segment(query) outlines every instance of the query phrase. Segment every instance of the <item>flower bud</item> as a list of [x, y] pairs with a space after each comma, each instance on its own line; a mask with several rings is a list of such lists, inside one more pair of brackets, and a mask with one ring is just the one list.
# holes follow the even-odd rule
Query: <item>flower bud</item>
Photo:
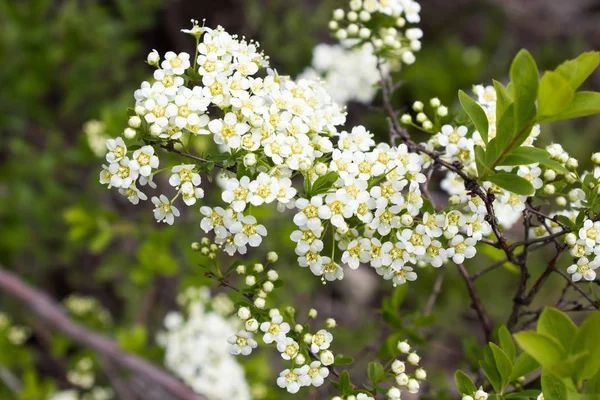
[[594, 153], [591, 158], [592, 162], [596, 164], [600, 164], [600, 152], [596, 152], [598, 153]]
[[306, 359], [304, 355], [300, 354], [298, 354], [294, 359], [295, 364], [298, 365], [303, 365], [306, 363]]
[[296, 324], [294, 328], [294, 331], [297, 333], [302, 333], [304, 329], [304, 327], [300, 324]]
[[211, 252], [212, 251], [216, 251], [218, 250], [218, 246], [217, 245], [213, 243], [213, 244], [210, 245]]
[[359, 27], [355, 24], [353, 23], [348, 26], [347, 29], [348, 34], [352, 35], [353, 36], [357, 35], [359, 31]]
[[403, 214], [401, 217], [401, 223], [405, 226], [412, 226], [413, 222], [414, 222], [413, 217], [409, 214]]
[[405, 64], [409, 65], [413, 64], [416, 60], [416, 59], [413, 53], [409, 51], [406, 51], [402, 53], [402, 60]]
[[268, 281], [263, 284], [263, 289], [266, 293], [270, 293], [274, 288], [274, 284], [270, 281]]
[[257, 158], [255, 154], [253, 153], [249, 153], [245, 155], [243, 159], [243, 162], [246, 167], [250, 167], [255, 165], [257, 162]]
[[429, 130], [428, 131], [433, 129], [433, 125], [431, 121], [424, 121], [422, 125], [425, 130]]
[[396, 383], [400, 386], [405, 386], [407, 385], [409, 380], [408, 376], [404, 373], [402, 373], [396, 376]]
[[569, 233], [565, 236], [565, 242], [570, 246], [574, 246], [577, 241], [577, 237], [573, 232]]
[[339, 25], [337, 21], [333, 20], [331, 20], [328, 25], [330, 30], [337, 30], [339, 27]]
[[287, 306], [285, 310], [287, 314], [292, 315], [294, 315], [296, 311], [294, 307], [290, 306]]
[[147, 57], [147, 60], [148, 64], [155, 66], [159, 66], [158, 65], [160, 58], [159, 53], [155, 50], [151, 50], [153, 51], [149, 53]]
[[569, 158], [566, 164], [567, 168], [574, 170], [575, 169], [578, 167], [578, 163], [577, 159], [573, 158]]
[[415, 112], [421, 112], [423, 109], [424, 108], [424, 104], [423, 103], [419, 101], [415, 101], [412, 107]]
[[158, 136], [162, 133], [162, 128], [157, 124], [152, 124], [150, 127], [150, 132], [151, 136], [157, 137]]
[[278, 309], [274, 308], [273, 308], [269, 310], [269, 316], [270, 318], [274, 318], [276, 316], [280, 315], [280, 311]]
[[140, 117], [136, 116], [131, 116], [128, 121], [128, 125], [132, 128], [139, 128], [141, 125], [141, 121]]
[[421, 123], [427, 120], [427, 117], [423, 112], [419, 112], [416, 117], [417, 122]]
[[278, 273], [274, 270], [269, 270], [267, 273], [267, 278], [271, 281], [275, 281], [279, 278]]
[[335, 360], [332, 352], [328, 350], [321, 352], [319, 356], [321, 362], [324, 366], [328, 366], [333, 364]]
[[348, 21], [353, 22], [354, 22], [358, 19], [358, 15], [355, 11], [351, 11], [347, 13], [347, 17]]
[[240, 307], [237, 314], [239, 318], [243, 320], [247, 320], [251, 315], [249, 308], [245, 307]]
[[337, 323], [336, 323], [335, 319], [331, 318], [328, 318], [325, 322], [325, 324], [328, 329], [332, 329], [336, 327]]
[[349, 4], [351, 10], [356, 11], [360, 10], [362, 6], [362, 0], [351, 0]]
[[407, 358], [407, 361], [412, 364], [415, 365], [419, 364], [420, 358], [416, 353], [410, 353]]
[[430, 105], [435, 108], [440, 107], [441, 103], [442, 102], [438, 99], [440, 98], [432, 98], [430, 101]]
[[545, 185], [543, 190], [545, 194], [549, 195], [553, 195], [554, 194], [556, 189], [555, 186], [551, 184], [546, 184], [548, 185]]
[[359, 37], [362, 39], [367, 39], [371, 36], [371, 32], [368, 28], [364, 27], [360, 29], [359, 33]]
[[406, 22], [407, 21], [403, 18], [401, 17], [396, 20], [396, 25], [401, 28], [405, 26]]
[[266, 303], [264, 298], [259, 297], [254, 300], [254, 304], [257, 308], [262, 309], [264, 308]]
[[327, 172], [327, 166], [323, 163], [318, 163], [315, 167], [315, 173], [320, 176], [325, 175]]
[[267, 298], [267, 292], [266, 292], [262, 289], [261, 289], [257, 292], [257, 296], [262, 298], [265, 299]]
[[200, 242], [202, 245], [206, 246], [210, 244], [210, 240], [206, 237], [203, 237]]
[[255, 265], [254, 263], [253, 270], [257, 273], [261, 273], [264, 269], [264, 265], [260, 263], [256, 263]]
[[449, 204], [455, 206], [460, 204], [461, 203], [461, 199], [460, 196], [455, 194], [456, 195], [452, 195], [449, 199]]
[[555, 179], [556, 177], [556, 172], [553, 170], [549, 169], [544, 172], [544, 179], [548, 180], [546, 181], [551, 181]]
[[134, 110], [137, 115], [144, 115], [148, 112], [146, 110], [143, 106], [137, 105]]
[[411, 348], [407, 341], [402, 341], [397, 344], [397, 348], [400, 352], [405, 354], [409, 353], [409, 352]]
[[259, 324], [257, 320], [253, 318], [246, 321], [245, 325], [245, 329], [250, 332], [255, 332], [258, 330], [259, 326]]
[[558, 197], [557, 196], [556, 201], [557, 205], [561, 207], [565, 207], [567, 204], [566, 198], [562, 196]]
[[273, 263], [278, 261], [278, 254], [274, 251], [272, 251], [267, 253], [267, 259], [268, 261]]
[[407, 386], [408, 391], [413, 394], [418, 392], [420, 387], [419, 382], [415, 379], [409, 379]]
[[309, 333], [306, 333], [303, 337], [303, 341], [307, 344], [311, 344], [312, 343], [313, 335]]
[[246, 285], [250, 286], [254, 286], [256, 283], [256, 277], [252, 275], [247, 275], [245, 281]]
[[399, 389], [395, 387], [391, 387], [393, 388], [390, 388], [387, 394], [388, 398], [391, 400], [399, 400], [401, 397], [401, 393]]
[[488, 398], [488, 394], [484, 391], [481, 389], [479, 389], [475, 394], [475, 400], [485, 400]]
[[416, 378], [420, 380], [425, 380], [427, 376], [426, 372], [424, 369], [420, 368], [416, 370], [415, 373]]
[[448, 111], [447, 107], [443, 106], [440, 106], [437, 111], [437, 114], [442, 117], [444, 117], [448, 115]]
[[392, 371], [397, 375], [405, 372], [405, 363], [399, 360], [394, 360], [394, 361], [391, 366]]
[[244, 265], [238, 265], [236, 268], [236, 273], [242, 275], [246, 273], [246, 266]]
[[129, 127], [125, 129], [123, 135], [126, 139], [131, 139], [135, 138], [136, 134], [137, 134], [136, 130]]
[[196, 242], [193, 242], [191, 245], [192, 250], [195, 251], [200, 251], [201, 247], [200, 243]]
[[412, 118], [410, 114], [403, 114], [400, 120], [403, 124], [408, 124], [412, 122]]
[[360, 20], [366, 22], [370, 20], [371, 18], [371, 13], [365, 10], [362, 10], [359, 14], [359, 16]]
[[336, 36], [339, 40], [343, 40], [346, 39], [348, 35], [345, 29], [340, 29], [336, 32]]
[[333, 18], [336, 20], [341, 20], [344, 18], [345, 14], [344, 10], [340, 8], [335, 10], [334, 10], [333, 14]]
[[316, 309], [313, 308], [309, 310], [308, 315], [309, 318], [313, 319], [317, 317], [317, 313], [318, 314]]
[[463, 396], [461, 400], [474, 400], [472, 396], [466, 395], [467, 396]]

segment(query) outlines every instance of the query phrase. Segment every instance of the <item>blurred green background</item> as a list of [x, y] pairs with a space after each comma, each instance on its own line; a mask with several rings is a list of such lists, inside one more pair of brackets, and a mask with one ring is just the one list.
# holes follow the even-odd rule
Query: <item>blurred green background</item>
[[[190, 251], [190, 243], [202, 238], [196, 206], [188, 210], [172, 228], [154, 223], [149, 202], [135, 208], [125, 198], [97, 183], [102, 160], [91, 150], [104, 136], [117, 137], [126, 125], [126, 110], [133, 102], [133, 92], [151, 73], [144, 60], [151, 49], [193, 52], [193, 41], [179, 30], [190, 27], [190, 18], [205, 19], [208, 26], [223, 25], [228, 31], [258, 40], [280, 73], [295, 76], [310, 64], [314, 45], [332, 41], [326, 27], [333, 9], [345, 6], [346, 0], [78, 0], [0, 0], [0, 263], [60, 301], [73, 294], [94, 297], [111, 316], [108, 324], [89, 319], [84, 321], [93, 328], [119, 338], [122, 345], [160, 364], [162, 356], [153, 339], [167, 310], [176, 308], [175, 295], [186, 286], [207, 284], [199, 255]], [[505, 77], [511, 59], [521, 46], [529, 49], [543, 71], [583, 51], [600, 48], [600, 4], [593, 0], [422, 0], [423, 50], [417, 54], [417, 62], [396, 76], [405, 83], [394, 100], [399, 107], [436, 97], [452, 107], [458, 90]], [[341, 282], [324, 286], [308, 270], [298, 269], [288, 237], [294, 227], [267, 213], [263, 217], [267, 228], [276, 226], [281, 235], [271, 235], [262, 250], [280, 252], [279, 270], [290, 286], [278, 299], [305, 312], [311, 306], [336, 319], [342, 327], [336, 336], [335, 349], [351, 356], [364, 344], [379, 345], [388, 333], [378, 311], [382, 299], [394, 289], [365, 268]], [[422, 352], [431, 383], [423, 398], [448, 399], [451, 375], [463, 353], [463, 343], [482, 339], [462, 281], [450, 264], [432, 318], [414, 312], [423, 309], [438, 271], [422, 270], [419, 280], [411, 285], [400, 313], [406, 324], [406, 335], [429, 346]], [[28, 327], [30, 334], [22, 347], [0, 337], [0, 363], [21, 378], [29, 391], [22, 398], [41, 399], [51, 385], [68, 386], [66, 370], [84, 350], [51, 333], [14, 300], [0, 293], [0, 311], [9, 315], [13, 323]], [[541, 142], [558, 141], [584, 165], [598, 145], [598, 118], [543, 127]], [[495, 322], [506, 321], [517, 276], [507, 266], [476, 282]], [[247, 368], [249, 379], [272, 389], [255, 398], [276, 399], [285, 398], [273, 383], [280, 363], [264, 351]], [[387, 134], [383, 116], [366, 105], [349, 104], [348, 126], [364, 124], [383, 141]], [[487, 265], [499, 255], [490, 253], [472, 260], [467, 266], [472, 272]], [[539, 300], [547, 302], [556, 297], [560, 282], [552, 282]], [[356, 376], [364, 375], [364, 364], [374, 353], [368, 353], [357, 362]], [[539, 274], [548, 255], [540, 254], [531, 271]], [[0, 399], [16, 398], [5, 385], [0, 380]], [[600, 90], [600, 74], [594, 74], [588, 83], [589, 89]], [[217, 201], [220, 195], [208, 185], [206, 201]]]

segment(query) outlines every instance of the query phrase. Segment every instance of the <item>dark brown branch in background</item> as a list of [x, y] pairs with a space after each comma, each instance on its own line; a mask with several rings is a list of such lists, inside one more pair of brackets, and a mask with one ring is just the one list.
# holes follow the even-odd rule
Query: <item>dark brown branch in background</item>
[[206, 400], [206, 398], [195, 393], [176, 378], [161, 369], [134, 355], [119, 348], [113, 341], [74, 322], [68, 317], [59, 304], [44, 293], [30, 286], [14, 274], [5, 269], [0, 264], [0, 288], [4, 294], [12, 296], [31, 309], [33, 313], [42, 319], [52, 328], [64, 334], [81, 345], [89, 347], [111, 362], [144, 377], [147, 381], [159, 386], [176, 398], [182, 400]]
[[466, 269], [463, 264], [456, 263], [458, 269], [465, 282], [470, 296], [472, 301], [472, 306], [475, 310], [480, 321], [486, 340], [487, 341], [491, 341], [492, 329], [489, 318], [484, 308], [480, 298], [475, 288], [474, 284], [470, 278], [468, 273]]

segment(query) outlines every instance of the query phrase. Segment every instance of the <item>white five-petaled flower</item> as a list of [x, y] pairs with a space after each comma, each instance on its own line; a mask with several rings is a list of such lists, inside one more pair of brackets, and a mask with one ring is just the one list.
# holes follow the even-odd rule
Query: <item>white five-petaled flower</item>
[[273, 342], [278, 342], [282, 341], [286, 338], [286, 334], [290, 331], [290, 327], [288, 323], [283, 322], [283, 317], [280, 315], [276, 315], [271, 318], [271, 322], [265, 322], [261, 323], [260, 328], [263, 333], [264, 331], [263, 340], [265, 343], [269, 344]]
[[596, 270], [600, 265], [600, 263], [597, 256], [592, 262], [586, 257], [581, 257], [576, 263], [567, 268], [568, 273], [572, 274], [572, 280], [575, 282], [579, 281], [583, 278], [586, 280], [591, 281], [595, 280], [596, 276]]
[[252, 350], [257, 347], [257, 342], [252, 338], [252, 334], [244, 330], [240, 330], [236, 335], [230, 336], [227, 340], [230, 345], [230, 350], [231, 354], [236, 355], [241, 354], [245, 356], [251, 354]]
[[299, 344], [293, 339], [287, 336], [286, 338], [277, 342], [277, 348], [281, 355], [283, 359], [288, 360], [294, 359], [299, 353], [300, 349]]
[[329, 348], [333, 339], [333, 335], [329, 332], [324, 329], [322, 329], [315, 333], [312, 338], [311, 349], [312, 353], [317, 353], [321, 350], [325, 350]]
[[154, 213], [157, 222], [163, 222], [172, 225], [175, 217], [179, 217], [180, 213], [176, 207], [172, 205], [171, 201], [164, 195], [160, 195], [160, 197], [152, 197], [152, 202], [155, 206]]

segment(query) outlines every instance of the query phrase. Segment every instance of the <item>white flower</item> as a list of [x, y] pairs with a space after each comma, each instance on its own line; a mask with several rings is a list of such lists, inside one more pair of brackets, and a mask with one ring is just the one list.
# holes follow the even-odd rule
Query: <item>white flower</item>
[[325, 350], [329, 348], [331, 343], [333, 339], [333, 335], [329, 332], [321, 328], [317, 333], [313, 335], [312, 339], [311, 350], [313, 353], [317, 353], [321, 350]]
[[588, 219], [584, 221], [583, 227], [579, 231], [579, 238], [585, 241], [586, 245], [593, 248], [600, 240], [600, 221], [595, 222]]
[[247, 132], [250, 128], [250, 126], [244, 123], [239, 123], [235, 114], [230, 112], [226, 114], [224, 118], [212, 120], [208, 125], [209, 129], [214, 135], [214, 141], [218, 144], [224, 144], [233, 149], [238, 149], [241, 145], [241, 136]]
[[203, 189], [193, 186], [191, 182], [185, 182], [181, 185], [180, 192], [186, 205], [190, 206], [195, 204], [197, 199], [204, 197], [204, 193]]
[[250, 183], [248, 187], [252, 193], [249, 200], [255, 206], [259, 206], [265, 203], [270, 203], [274, 201], [279, 192], [278, 180], [276, 178], [272, 177], [265, 173], [260, 173], [256, 179]]
[[147, 200], [147, 196], [133, 185], [132, 185], [125, 189], [121, 188], [119, 189], [119, 193], [127, 197], [130, 202], [135, 205], [137, 205], [138, 204], [140, 200]]
[[111, 175], [110, 178], [110, 185], [114, 187], [121, 188], [129, 188], [139, 175], [137, 170], [130, 168], [130, 162], [128, 157], [123, 157], [118, 163], [114, 163], [110, 164], [108, 170]]
[[158, 168], [159, 163], [159, 159], [154, 153], [154, 147], [146, 145], [142, 147], [134, 152], [130, 161], [129, 166], [133, 171], [139, 171], [140, 176], [149, 177], [152, 173], [152, 169]]
[[301, 368], [309, 367], [305, 374], [311, 379], [309, 384], [316, 387], [320, 387], [324, 383], [324, 379], [329, 376], [329, 369], [325, 367], [318, 361], [314, 361], [310, 364]]
[[264, 332], [263, 341], [267, 344], [274, 342], [278, 342], [282, 341], [286, 338], [286, 334], [290, 331], [290, 327], [288, 323], [283, 322], [283, 317], [280, 315], [276, 315], [271, 318], [271, 322], [264, 322], [260, 325], [260, 329]]
[[262, 241], [262, 237], [267, 236], [267, 230], [263, 225], [259, 224], [254, 216], [243, 216], [240, 214], [237, 221], [233, 223], [229, 227], [230, 232], [234, 235], [234, 241], [237, 247], [243, 247], [247, 244], [253, 247], [258, 247]]
[[335, 360], [334, 356], [332, 352], [328, 350], [327, 350], [320, 352], [319, 357], [320, 361], [323, 365], [328, 366], [333, 364]]
[[127, 152], [127, 147], [121, 137], [114, 139], [108, 139], [106, 142], [106, 146], [109, 151], [106, 155], [106, 159], [109, 163], [113, 163], [118, 162], [126, 156]]
[[178, 187], [186, 182], [190, 182], [194, 186], [198, 186], [201, 182], [201, 178], [199, 174], [194, 171], [196, 165], [190, 164], [183, 164], [172, 167], [172, 174], [169, 179], [169, 183], [171, 186]]
[[300, 387], [309, 385], [310, 379], [304, 370], [300, 368], [297, 368], [292, 370], [288, 369], [282, 371], [277, 379], [277, 385], [281, 388], [285, 388], [288, 392], [293, 394], [299, 391]]
[[170, 225], [172, 225], [175, 217], [179, 217], [180, 213], [176, 207], [172, 205], [169, 199], [164, 195], [160, 195], [160, 197], [153, 196], [151, 200], [155, 206], [154, 213], [157, 222], [161, 221]]
[[299, 353], [300, 349], [298, 343], [292, 338], [287, 337], [277, 342], [277, 350], [281, 353], [282, 358], [286, 360], [290, 360], [296, 357]]
[[244, 330], [240, 330], [236, 335], [230, 336], [227, 340], [230, 345], [229, 349], [232, 355], [237, 355], [241, 354], [245, 356], [251, 354], [252, 350], [257, 347], [257, 342], [252, 338], [252, 334]]
[[358, 240], [357, 238], [349, 243], [346, 250], [342, 255], [341, 261], [347, 264], [350, 268], [354, 269], [358, 268], [361, 262], [365, 263], [368, 262], [369, 257], [370, 245], [370, 241], [365, 238]]
[[320, 263], [316, 263], [310, 266], [311, 272], [318, 276], [323, 276], [327, 281], [342, 280], [344, 276], [342, 267], [329, 257], [323, 256], [325, 257], [321, 257]]
[[572, 280], [575, 282], [579, 281], [583, 278], [586, 280], [591, 281], [595, 280], [596, 276], [596, 270], [600, 265], [600, 263], [597, 258], [593, 261], [590, 262], [587, 257], [581, 257], [577, 262], [577, 264], [574, 264], [567, 268], [568, 273], [572, 274]]
[[476, 252], [475, 246], [477, 242], [474, 238], [469, 238], [465, 239], [462, 235], [457, 235], [451, 240], [449, 244], [450, 246], [447, 251], [447, 255], [457, 264], [464, 262], [465, 258], [467, 259], [471, 258], [475, 256]]
[[222, 197], [223, 201], [231, 204], [234, 211], [238, 212], [242, 212], [246, 207], [250, 193], [249, 185], [250, 183], [250, 178], [247, 176], [242, 176], [239, 180], [235, 178], [228, 179], [225, 183], [225, 189], [222, 193]]
[[164, 70], [166, 74], [183, 75], [190, 66], [190, 55], [184, 52], [177, 54], [173, 52], [169, 51], [165, 55], [163, 62], [161, 64], [162, 69]]

